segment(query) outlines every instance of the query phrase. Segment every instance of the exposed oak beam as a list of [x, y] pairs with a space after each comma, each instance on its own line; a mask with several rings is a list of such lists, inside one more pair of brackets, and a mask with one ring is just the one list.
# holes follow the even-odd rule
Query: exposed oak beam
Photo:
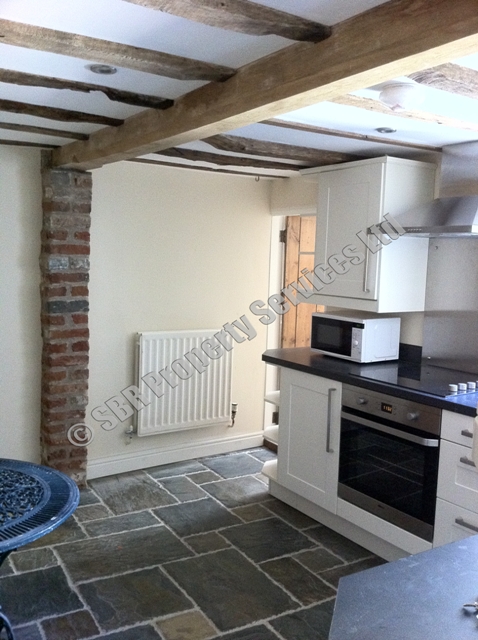
[[123, 44], [16, 22], [0, 19], [0, 43], [42, 51], [50, 52], [121, 67], [182, 80], [192, 80], [221, 81], [231, 76], [235, 72], [230, 68], [151, 50]]
[[478, 99], [478, 71], [455, 64], [451, 63], [446, 63], [436, 67], [417, 72], [410, 75], [412, 79], [421, 84], [452, 93], [465, 96], [474, 99]]
[[327, 26], [282, 11], [276, 10], [248, 0], [187, 0], [126, 0], [129, 2], [149, 8], [155, 9], [214, 27], [259, 36], [275, 34], [292, 40], [318, 42], [330, 36], [331, 28]]
[[91, 135], [88, 141], [72, 143], [52, 152], [54, 165], [88, 169], [222, 133], [322, 101], [331, 100], [350, 92], [475, 52], [478, 48], [478, 14], [475, 0], [463, 0], [451, 3], [447, 0], [393, 0], [336, 25], [330, 38], [317, 44], [301, 43], [290, 46], [242, 68], [225, 83], [210, 83], [177, 99], [172, 108], [162, 111], [146, 110], [129, 118], [117, 129], [103, 129]]
[[316, 134], [375, 143], [391, 145], [420, 150], [425, 151], [440, 152], [443, 148], [418, 143], [414, 143], [396, 140], [390, 137], [382, 137], [321, 127], [275, 118], [270, 120], [265, 120], [260, 123], [261, 124]]
[[89, 93], [94, 92], [100, 92], [104, 94], [111, 100], [136, 106], [147, 108], [157, 108], [161, 109], [168, 108], [173, 105], [173, 100], [130, 92], [104, 86], [38, 75], [2, 69], [0, 69], [0, 82], [25, 86], [40, 87]]
[[122, 124], [124, 120], [104, 116], [64, 109], [31, 104], [20, 102], [0, 99], [0, 111], [4, 111], [61, 121], [74, 122], [81, 122], [98, 124], [116, 127]]
[[368, 110], [377, 113], [414, 120], [437, 124], [457, 129], [478, 131], [478, 124], [417, 110], [403, 111], [393, 111], [388, 107], [377, 100], [349, 95], [332, 100], [334, 103]]
[[223, 166], [237, 166], [276, 170], [298, 170], [306, 165], [296, 165], [283, 162], [262, 160], [251, 158], [219, 154], [196, 150], [181, 148], [173, 148], [157, 152], [157, 155], [179, 158], [182, 158], [186, 160], [211, 163]]
[[0, 145], [13, 146], [30, 147], [37, 148], [50, 149], [54, 149], [58, 146], [47, 144], [39, 143], [24, 141], [17, 141], [5, 139], [0, 139]]
[[311, 166], [320, 166], [356, 160], [360, 158], [355, 155], [302, 147], [286, 144], [264, 141], [236, 136], [222, 135], [205, 138], [203, 141], [218, 149], [225, 151], [270, 157], [279, 157], [286, 159], [305, 163]]
[[210, 167], [206, 167], [169, 162], [144, 158], [137, 158], [135, 159], [129, 159], [130, 162], [134, 162], [147, 164], [167, 166], [176, 168], [187, 169], [209, 172], [218, 173], [238, 175], [247, 177], [251, 177], [256, 179], [260, 178], [275, 179], [282, 179], [282, 176], [276, 176], [268, 174], [261, 174], [257, 172], [248, 172], [229, 169], [223, 169]]
[[27, 133], [31, 133], [56, 137], [67, 138], [79, 140], [84, 140], [88, 139], [88, 135], [80, 133], [68, 131], [28, 125], [0, 122], [0, 129], [8, 130]]

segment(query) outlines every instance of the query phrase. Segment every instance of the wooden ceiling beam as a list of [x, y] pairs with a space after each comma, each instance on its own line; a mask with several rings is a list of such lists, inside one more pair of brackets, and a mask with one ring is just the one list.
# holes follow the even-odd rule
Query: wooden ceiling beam
[[206, 162], [222, 166], [236, 166], [265, 169], [278, 170], [298, 170], [308, 165], [296, 165], [278, 161], [270, 161], [251, 158], [212, 153], [204, 151], [182, 148], [173, 148], [156, 152], [157, 155], [179, 158], [192, 161]]
[[163, 111], [147, 110], [129, 118], [117, 129], [103, 129], [91, 135], [88, 141], [75, 142], [53, 151], [53, 165], [90, 169], [109, 163], [180, 145], [241, 127], [370, 86], [478, 51], [478, 14], [475, 0], [462, 0], [452, 3], [447, 0], [392, 0], [336, 25], [330, 38], [318, 43], [297, 43], [243, 67], [230, 79], [222, 83], [210, 83], [177, 99], [171, 108]]
[[318, 42], [329, 37], [332, 29], [328, 26], [246, 0], [188, 0], [125, 0], [131, 3], [165, 12], [193, 21], [219, 28], [252, 35], [277, 35], [292, 40]]
[[478, 124], [427, 112], [417, 110], [403, 111], [394, 111], [379, 101], [369, 98], [365, 98], [352, 95], [347, 95], [331, 101], [337, 104], [363, 109], [390, 116], [437, 124], [456, 129], [478, 131]]
[[355, 155], [311, 148], [302, 147], [286, 144], [247, 138], [231, 135], [217, 135], [206, 138], [202, 141], [220, 150], [238, 153], [268, 157], [278, 157], [289, 160], [305, 163], [311, 166], [322, 166], [361, 159]]
[[42, 135], [80, 140], [84, 140], [88, 139], [88, 135], [80, 133], [69, 131], [21, 124], [0, 122], [0, 129], [9, 130], [19, 132], [30, 133]]
[[420, 150], [434, 152], [441, 152], [442, 148], [418, 143], [407, 142], [398, 140], [388, 137], [375, 136], [367, 134], [362, 134], [342, 130], [338, 130], [312, 125], [275, 118], [270, 120], [265, 120], [260, 123], [265, 125], [278, 127], [303, 132], [342, 138], [387, 145], [391, 145]]
[[46, 28], [0, 19], [0, 43], [64, 55], [157, 75], [183, 80], [224, 81], [236, 72], [232, 69], [222, 66], [164, 53], [157, 51]]
[[173, 100], [125, 91], [105, 86], [39, 75], [2, 69], [0, 69], [0, 82], [22, 86], [37, 87], [65, 90], [69, 90], [86, 93], [96, 92], [100, 92], [107, 96], [110, 100], [141, 107], [162, 109], [172, 107]]
[[9, 100], [0, 99], [0, 111], [5, 111], [19, 114], [69, 122], [80, 122], [97, 124], [116, 127], [122, 124], [123, 120], [105, 116], [52, 107], [38, 105]]
[[411, 74], [410, 78], [423, 85], [474, 99], [478, 99], [478, 71], [476, 70], [451, 63], [446, 63], [438, 66]]
[[236, 170], [202, 166], [180, 163], [176, 163], [158, 160], [154, 160], [146, 158], [136, 158], [134, 159], [129, 159], [130, 162], [134, 162], [154, 165], [167, 166], [177, 168], [186, 169], [209, 172], [218, 173], [238, 175], [246, 177], [258, 179], [258, 178], [277, 179], [283, 179], [283, 177], [269, 174], [261, 174], [255, 171], [253, 172], [249, 172]]

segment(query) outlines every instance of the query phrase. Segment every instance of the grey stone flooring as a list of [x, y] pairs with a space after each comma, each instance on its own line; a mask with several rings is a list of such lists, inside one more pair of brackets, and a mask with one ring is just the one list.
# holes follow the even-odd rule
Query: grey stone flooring
[[260, 448], [153, 468], [91, 481], [74, 515], [59, 529], [10, 555], [0, 570], [0, 603], [15, 627], [16, 640], [233, 640], [327, 640], [337, 585], [340, 577], [383, 563], [376, 556], [270, 496], [261, 470], [263, 462], [276, 456], [270, 450]]

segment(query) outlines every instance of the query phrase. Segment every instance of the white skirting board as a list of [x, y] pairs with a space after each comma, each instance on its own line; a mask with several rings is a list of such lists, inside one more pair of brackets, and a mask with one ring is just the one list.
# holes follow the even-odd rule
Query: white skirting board
[[224, 438], [202, 442], [190, 443], [178, 446], [151, 448], [145, 451], [136, 451], [106, 458], [101, 458], [89, 461], [87, 467], [87, 480], [126, 472], [139, 470], [161, 465], [226, 453], [257, 447], [263, 445], [263, 431], [240, 436]]

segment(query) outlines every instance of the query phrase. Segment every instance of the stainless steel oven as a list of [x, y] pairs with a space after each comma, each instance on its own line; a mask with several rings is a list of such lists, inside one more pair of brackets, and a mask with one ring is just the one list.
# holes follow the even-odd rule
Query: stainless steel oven
[[436, 408], [348, 385], [343, 384], [338, 496], [343, 499], [428, 541], [432, 541], [433, 537], [438, 469], [441, 410]]

